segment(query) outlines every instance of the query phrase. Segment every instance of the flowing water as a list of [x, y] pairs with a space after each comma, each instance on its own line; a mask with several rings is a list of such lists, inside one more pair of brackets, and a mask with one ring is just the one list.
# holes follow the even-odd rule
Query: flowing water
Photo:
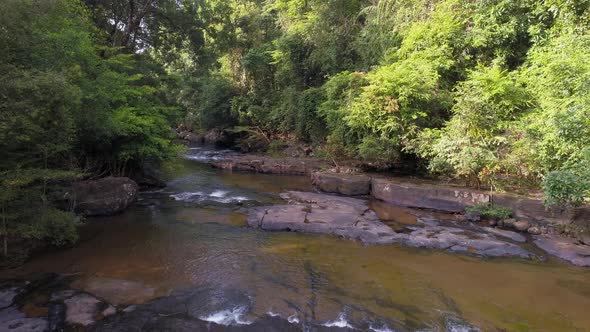
[[249, 206], [281, 203], [278, 194], [285, 190], [312, 190], [306, 177], [229, 173], [212, 169], [198, 161], [220, 157], [219, 153], [195, 149], [178, 166], [167, 171], [168, 187], [160, 191], [143, 193], [135, 206], [118, 216], [89, 219], [83, 229], [81, 242], [74, 248], [48, 253], [33, 260], [11, 274], [20, 275], [35, 272], [55, 272], [75, 276], [72, 287], [80, 288], [121, 306], [148, 301], [176, 290], [200, 286], [216, 289], [233, 289], [247, 295], [252, 305], [245, 307], [238, 301], [202, 319], [229, 324], [246, 324], [264, 315], [279, 315], [293, 322], [315, 321], [326, 326], [359, 328], [385, 331], [590, 331], [590, 269], [576, 268], [553, 259], [546, 262], [530, 262], [512, 259], [483, 260], [478, 258], [390, 245], [366, 247], [356, 242], [325, 236], [290, 233], [270, 233], [246, 227], [246, 211]]

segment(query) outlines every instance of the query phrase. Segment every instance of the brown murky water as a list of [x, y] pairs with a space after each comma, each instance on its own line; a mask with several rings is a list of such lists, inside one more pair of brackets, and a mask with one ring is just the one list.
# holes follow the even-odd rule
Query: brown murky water
[[[309, 181], [304, 177], [296, 177], [225, 173], [207, 168], [193, 161], [184, 161], [178, 168], [169, 171], [170, 186], [163, 191], [144, 194], [139, 204], [121, 215], [89, 220], [83, 231], [82, 240], [76, 248], [45, 254], [10, 274], [22, 275], [32, 272], [53, 272], [78, 275], [73, 287], [81, 288], [117, 304], [137, 303], [168, 294], [173, 290], [202, 285], [242, 290], [255, 300], [249, 316], [259, 316], [270, 312], [286, 317], [343, 323], [345, 318], [353, 327], [355, 319], [375, 319], [375, 331], [399, 329], [417, 331], [470, 331], [469, 325], [484, 331], [590, 331], [590, 269], [575, 268], [558, 261], [534, 262], [506, 259], [482, 260], [477, 258], [394, 246], [365, 247], [357, 243], [326, 236], [285, 233], [267, 233], [245, 227], [245, 207], [279, 202], [278, 193], [287, 189], [310, 190]], [[385, 210], [380, 212], [389, 222], [406, 224], [415, 222], [401, 210]]]

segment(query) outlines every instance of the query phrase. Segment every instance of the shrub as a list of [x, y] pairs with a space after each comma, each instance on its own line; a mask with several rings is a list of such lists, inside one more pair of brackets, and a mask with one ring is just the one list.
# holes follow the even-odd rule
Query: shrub
[[545, 194], [545, 204], [549, 207], [576, 208], [587, 202], [585, 201], [590, 198], [590, 146], [582, 151], [582, 159], [574, 165], [563, 169], [551, 172], [545, 176], [542, 187]]
[[468, 207], [465, 210], [467, 213], [478, 214], [485, 218], [489, 219], [498, 220], [508, 219], [512, 213], [511, 209], [504, 207], [496, 205], [490, 204], [479, 204], [474, 206]]

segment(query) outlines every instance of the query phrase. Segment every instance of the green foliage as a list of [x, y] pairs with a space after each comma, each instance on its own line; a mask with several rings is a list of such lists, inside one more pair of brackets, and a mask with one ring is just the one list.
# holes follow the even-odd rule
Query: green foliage
[[510, 149], [510, 132], [514, 124], [515, 119], [529, 108], [530, 98], [524, 88], [518, 85], [513, 77], [498, 66], [481, 67], [471, 72], [468, 79], [458, 84], [455, 93], [455, 103], [452, 108], [453, 116], [442, 129], [427, 130], [422, 132], [416, 146], [417, 153], [430, 160], [429, 168], [432, 172], [470, 180], [476, 183], [483, 181], [491, 181], [494, 174], [511, 169], [518, 166], [509, 163], [506, 157]]
[[535, 98], [535, 109], [526, 120], [528, 134], [525, 138], [533, 148], [534, 154], [531, 158], [536, 162], [531, 165], [538, 172], [545, 173], [573, 164], [580, 160], [582, 150], [590, 140], [590, 96], [587, 91], [590, 86], [590, 35], [567, 32], [550, 38], [546, 42], [539, 45], [530, 52], [527, 65], [521, 72], [522, 80]]
[[320, 143], [324, 140], [326, 133], [325, 129], [326, 125], [323, 118], [318, 113], [318, 107], [324, 102], [325, 96], [323, 90], [316, 88], [312, 88], [303, 92], [299, 98], [296, 123], [295, 133], [305, 141]]
[[187, 78], [185, 83], [186, 87], [179, 97], [180, 101], [185, 107], [187, 111], [187, 117], [188, 123], [184, 123], [189, 127], [197, 129], [227, 128], [237, 124], [236, 114], [232, 110], [232, 98], [235, 94], [235, 90], [232, 86], [228, 79], [219, 73], [214, 73], [208, 76], [200, 78]]
[[465, 212], [470, 213], [481, 215], [483, 218], [495, 220], [502, 220], [510, 218], [512, 211], [508, 208], [496, 205], [490, 204], [479, 204], [474, 206], [466, 207]]
[[125, 175], [140, 168], [145, 162], [160, 162], [175, 155], [176, 147], [171, 143], [172, 135], [169, 129], [180, 113], [170, 90], [175, 84], [163, 68], [147, 54], [130, 54], [102, 43], [103, 32], [91, 21], [89, 9], [77, 0], [34, 1], [29, 0], [9, 0], [0, 2], [0, 74], [4, 78], [0, 83], [0, 187], [5, 193], [0, 200], [2, 211], [4, 237], [40, 239], [56, 245], [70, 244], [76, 240], [78, 219], [59, 204], [60, 193], [72, 180], [79, 179], [81, 173]]
[[569, 167], [548, 173], [543, 180], [543, 190], [545, 193], [545, 204], [549, 207], [558, 207], [575, 208], [580, 206], [590, 199], [590, 146], [583, 150], [582, 157], [579, 162]]

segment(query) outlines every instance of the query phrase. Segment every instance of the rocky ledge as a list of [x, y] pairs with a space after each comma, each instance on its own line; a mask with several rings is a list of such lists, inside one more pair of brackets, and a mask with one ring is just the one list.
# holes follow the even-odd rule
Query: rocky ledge
[[308, 175], [326, 165], [322, 161], [312, 158], [276, 158], [265, 156], [261, 156], [235, 153], [218, 160], [210, 160], [209, 162], [213, 167], [223, 169], [234, 171], [239, 171], [269, 174], [296, 175]]
[[552, 234], [545, 234], [545, 235], [534, 236], [534, 243], [539, 247], [548, 253], [578, 266], [590, 267], [590, 246], [582, 243], [575, 239], [562, 237]]
[[425, 217], [417, 217], [415, 224], [392, 228], [381, 221], [375, 212], [370, 209], [366, 200], [347, 197], [334, 196], [325, 194], [292, 191], [281, 195], [288, 203], [283, 205], [255, 208], [249, 211], [248, 222], [249, 226], [269, 231], [287, 231], [330, 234], [361, 241], [365, 244], [400, 244], [412, 247], [446, 250], [452, 252], [470, 254], [486, 257], [516, 257], [528, 259], [536, 258], [536, 256], [511, 241], [508, 237], [496, 235], [481, 228], [466, 229], [443, 224], [431, 218]]

